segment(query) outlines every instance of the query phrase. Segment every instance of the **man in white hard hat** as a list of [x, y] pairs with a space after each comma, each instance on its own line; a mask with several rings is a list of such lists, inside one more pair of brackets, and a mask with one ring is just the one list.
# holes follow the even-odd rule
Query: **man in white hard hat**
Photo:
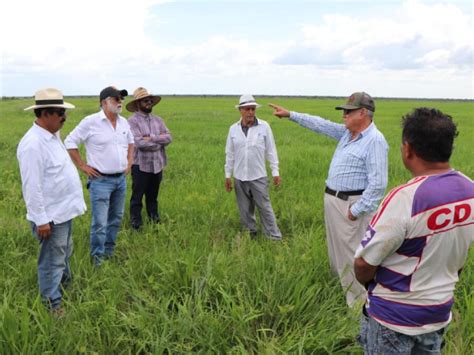
[[282, 183], [279, 174], [279, 163], [273, 133], [268, 123], [256, 117], [256, 110], [259, 106], [252, 95], [241, 95], [239, 102], [235, 107], [240, 111], [241, 119], [230, 127], [226, 143], [225, 184], [227, 192], [232, 191], [232, 174], [234, 178], [234, 182], [237, 201], [240, 213], [240, 219], [243, 229], [249, 231], [251, 237], [255, 237], [257, 233], [257, 228], [255, 216], [255, 205], [258, 208], [265, 236], [270, 239], [280, 241], [283, 237], [277, 225], [275, 215], [270, 201], [268, 189], [268, 181], [265, 161], [268, 160], [272, 172], [274, 185], [278, 186]]
[[64, 101], [62, 93], [58, 89], [49, 88], [37, 91], [35, 97], [35, 105], [29, 107], [24, 110], [34, 110], [36, 119], [33, 125], [23, 137], [18, 145], [17, 156], [19, 162], [23, 195], [26, 205], [27, 212], [26, 217], [31, 223], [33, 233], [40, 243], [40, 252], [38, 260], [38, 280], [41, 297], [51, 311], [57, 315], [61, 315], [64, 311], [61, 307], [63, 288], [67, 286], [71, 280], [70, 259], [73, 248], [73, 241], [71, 236], [72, 226], [72, 219], [83, 214], [86, 210], [81, 182], [77, 171], [59, 135], [59, 131], [63, 126], [66, 119], [66, 109], [73, 109], [74, 105]]

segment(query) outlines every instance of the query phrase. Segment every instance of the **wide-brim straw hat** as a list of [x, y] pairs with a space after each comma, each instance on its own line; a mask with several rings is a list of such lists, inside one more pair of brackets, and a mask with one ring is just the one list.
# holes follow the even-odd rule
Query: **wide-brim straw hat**
[[126, 109], [130, 112], [135, 112], [139, 110], [137, 104], [139, 100], [150, 97], [153, 100], [152, 107], [159, 103], [161, 99], [161, 97], [157, 95], [153, 95], [148, 92], [147, 89], [143, 88], [144, 87], [139, 87], [134, 91], [133, 96], [135, 98], [126, 105]]
[[240, 96], [239, 104], [235, 106], [235, 108], [239, 108], [249, 106], [255, 106], [256, 108], [261, 107], [261, 105], [257, 103], [252, 95], [247, 94]]
[[75, 108], [75, 106], [69, 103], [64, 101], [62, 92], [56, 89], [52, 88], [48, 88], [39, 90], [35, 94], [35, 105], [33, 105], [24, 109], [25, 111], [39, 108], [54, 107], [69, 109]]

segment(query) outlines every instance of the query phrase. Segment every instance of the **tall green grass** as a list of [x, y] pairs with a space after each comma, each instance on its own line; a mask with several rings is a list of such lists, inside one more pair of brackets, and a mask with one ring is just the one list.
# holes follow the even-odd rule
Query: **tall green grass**
[[[338, 281], [330, 275], [325, 240], [322, 203], [324, 183], [335, 143], [287, 121], [272, 117], [270, 108], [262, 107], [256, 114], [271, 124], [277, 144], [283, 182], [279, 189], [271, 188], [271, 198], [285, 242], [274, 243], [261, 238], [255, 241], [239, 231], [239, 220], [234, 194], [225, 193], [223, 168], [225, 141], [229, 126], [240, 118], [234, 106], [238, 98], [165, 97], [153, 112], [163, 116], [175, 139], [168, 149], [169, 165], [165, 172], [160, 195], [160, 209], [164, 222], [159, 225], [146, 225], [140, 233], [130, 230], [127, 213], [119, 236], [115, 258], [96, 269], [91, 265], [88, 254], [90, 211], [74, 221], [73, 234], [75, 248], [72, 264], [74, 281], [64, 298], [66, 314], [62, 319], [54, 320], [42, 306], [38, 295], [36, 275], [37, 244], [31, 234], [26, 220], [16, 156], [16, 146], [33, 121], [33, 115], [22, 111], [32, 100], [0, 101], [0, 224], [1, 246], [0, 291], [3, 296], [0, 305], [0, 354], [75, 353], [125, 354], [132, 353], [308, 353], [325, 354], [362, 352], [356, 341], [359, 311], [347, 309]], [[456, 142], [452, 166], [473, 177], [472, 150], [474, 103], [468, 102], [377, 100], [376, 124], [385, 135], [390, 146], [389, 188], [408, 180], [411, 175], [403, 168], [399, 155], [401, 115], [418, 106], [434, 106], [453, 115], [461, 133]], [[447, 335], [445, 354], [474, 353], [473, 250], [469, 258], [457, 288], [454, 318]], [[342, 119], [334, 107], [342, 100], [290, 98], [256, 98], [260, 102], [273, 102], [301, 112], [316, 113], [336, 121]], [[98, 99], [69, 99], [78, 108], [70, 112], [62, 133], [63, 139], [84, 116], [98, 110]]]

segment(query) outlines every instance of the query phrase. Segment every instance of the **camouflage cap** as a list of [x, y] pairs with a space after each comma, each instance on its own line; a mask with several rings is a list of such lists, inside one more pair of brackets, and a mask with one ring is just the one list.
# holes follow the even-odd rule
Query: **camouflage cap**
[[364, 92], [355, 92], [348, 98], [346, 104], [344, 105], [338, 106], [334, 109], [339, 110], [349, 109], [348, 110], [354, 109], [365, 108], [373, 112], [375, 112], [375, 105], [374, 101], [369, 94], [368, 94]]

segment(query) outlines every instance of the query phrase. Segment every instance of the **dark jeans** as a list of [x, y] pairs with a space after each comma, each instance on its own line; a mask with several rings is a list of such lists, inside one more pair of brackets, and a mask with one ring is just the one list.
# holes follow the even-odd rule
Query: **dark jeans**
[[158, 210], [158, 196], [160, 184], [162, 180], [162, 171], [156, 174], [140, 171], [138, 165], [132, 165], [132, 193], [130, 203], [130, 214], [131, 224], [134, 226], [140, 226], [142, 223], [142, 219], [141, 215], [143, 194], [145, 197], [146, 209], [149, 217], [152, 221], [158, 222], [160, 218]]
[[360, 333], [358, 340], [364, 349], [364, 355], [390, 354], [407, 355], [437, 355], [441, 354], [441, 349], [443, 345], [443, 336], [446, 328], [431, 332], [419, 335], [411, 336], [399, 333], [386, 327], [379, 323], [373, 317], [362, 314], [360, 325]]

